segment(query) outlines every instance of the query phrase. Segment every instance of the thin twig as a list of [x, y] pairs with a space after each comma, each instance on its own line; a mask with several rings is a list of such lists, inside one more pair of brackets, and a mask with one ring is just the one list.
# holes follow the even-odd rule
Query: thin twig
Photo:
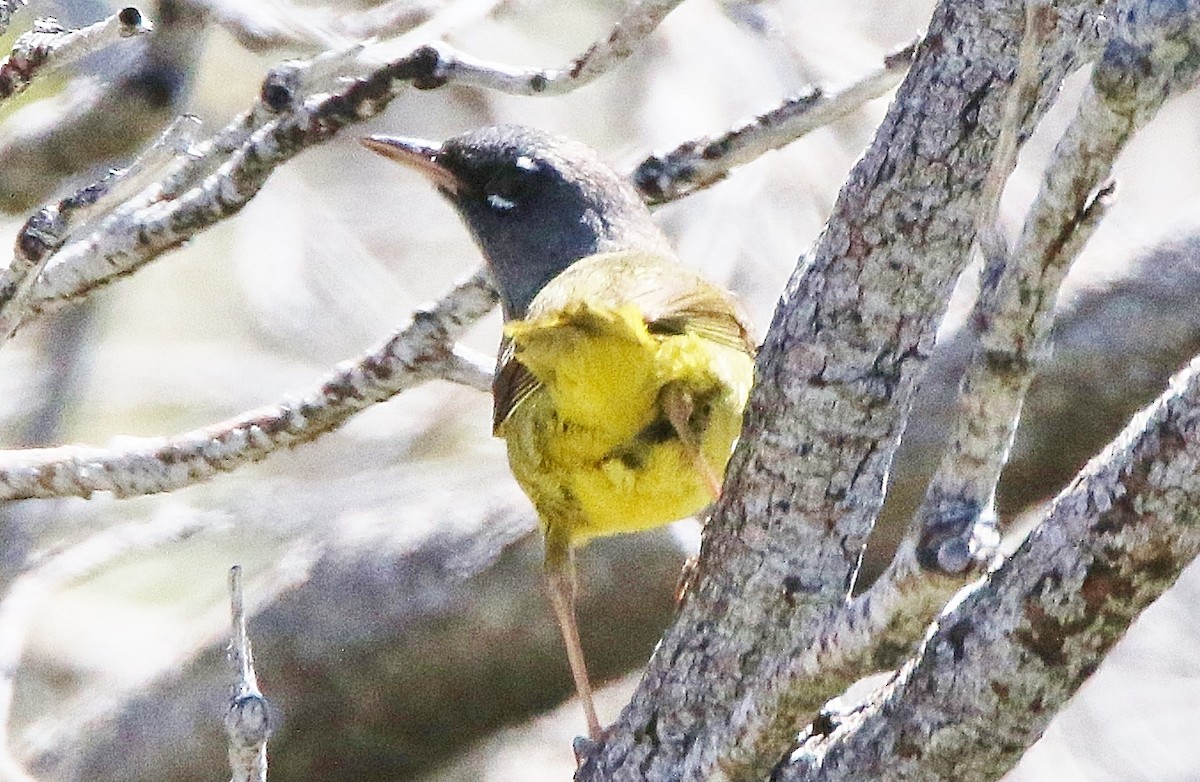
[[455, 345], [451, 356], [447, 358], [438, 373], [438, 378], [486, 393], [491, 393], [495, 359], [460, 345]]
[[[945, 452], [893, 561], [876, 588], [876, 602], [891, 602], [882, 596], [908, 594], [907, 616], [893, 619], [906, 626], [923, 627], [940, 604], [964, 584], [973, 565], [982, 568], [993, 554], [998, 543], [993, 509], [995, 488], [1009, 451], [1010, 438], [984, 444], [972, 437], [971, 424], [991, 403], [967, 392], [969, 380], [964, 378], [956, 420], [957, 430], [951, 435]], [[976, 240], [983, 256], [984, 277], [1015, 274], [999, 222], [1000, 203], [1006, 182], [1017, 164], [1022, 116], [1037, 99], [1040, 53], [1055, 31], [1053, 12], [1043, 0], [1027, 0], [1024, 10], [1024, 26], [1012, 83], [1005, 100], [994, 157], [983, 186], [976, 228]], [[924, 551], [923, 566], [956, 578], [925, 581], [917, 567], [917, 552]], [[987, 314], [977, 310], [977, 320], [986, 322]], [[1068, 264], [1074, 259], [1074, 253], [1061, 261]], [[985, 360], [977, 353], [977, 363]]]
[[80, 29], [68, 30], [51, 17], [35, 21], [33, 30], [18, 37], [10, 54], [0, 61], [0, 100], [4, 100], [26, 89], [35, 77], [76, 61], [117, 41], [148, 33], [154, 28], [136, 7], [129, 6], [101, 21]]
[[140, 190], [148, 185], [147, 179], [158, 175], [164, 166], [189, 145], [199, 125], [197, 118], [186, 116], [175, 119], [152, 146], [127, 167], [111, 171], [100, 180], [53, 204], [45, 206], [29, 218], [18, 233], [14, 248], [14, 256], [7, 268], [0, 272], [0, 346], [11, 337], [24, 315], [23, 309], [35, 281], [51, 257], [68, 240], [70, 232], [97, 212], [106, 204], [130, 196], [133, 190]]
[[590, 82], [633, 54], [637, 47], [682, 0], [643, 0], [633, 6], [605, 37], [598, 40], [587, 50], [570, 62], [558, 68], [518, 68], [475, 58], [441, 42], [427, 45], [416, 52], [428, 61], [427, 77], [414, 83], [421, 88], [439, 87], [451, 82], [516, 95], [556, 96], [572, 91]]
[[558, 94], [576, 88], [629, 55], [635, 41], [646, 36], [679, 0], [654, 0], [635, 7], [605, 40], [594, 45], [564, 71], [537, 71], [532, 83], [552, 85], [550, 89], [517, 88], [513, 73], [534, 73], [473, 60], [464, 65], [446, 45], [426, 45], [385, 64], [371, 63], [373, 48], [356, 46], [276, 68], [265, 78], [258, 103], [175, 164], [163, 183], [134, 199], [134, 206], [118, 209], [92, 233], [63, 247], [39, 279], [30, 298], [30, 317], [38, 317], [136, 270], [214, 224], [235, 214], [255, 195], [273, 170], [305, 149], [331, 139], [345, 126], [379, 114], [407, 83], [425, 90], [453, 83], [532, 94]]
[[659, 204], [678, 199], [711, 186], [724, 179], [733, 168], [752, 161], [769, 151], [780, 148], [811, 132], [853, 112], [869, 101], [882, 96], [898, 84], [911, 65], [917, 46], [916, 41], [886, 57], [882, 68], [868, 74], [846, 88], [832, 92], [814, 88], [743, 125], [716, 138], [704, 138], [683, 143], [668, 153], [649, 156], [628, 175], [647, 203]]
[[444, 376], [482, 386], [482, 369], [455, 352], [455, 340], [496, 305], [496, 293], [486, 272], [481, 269], [429, 309], [416, 312], [411, 323], [362, 357], [343, 366], [302, 397], [278, 403], [205, 428], [167, 438], [139, 438], [110, 449], [74, 446], [0, 452], [0, 501], [37, 497], [88, 496], [99, 490], [124, 497], [163, 492], [200, 482], [250, 462], [260, 461], [276, 451], [310, 441], [341, 426], [356, 413], [420, 383]]
[[232, 630], [229, 657], [234, 674], [234, 678], [225, 725], [229, 740], [229, 757], [232, 774], [230, 782], [266, 782], [267, 766], [266, 749], [271, 727], [268, 702], [259, 690], [253, 663], [251, 644], [247, 633], [240, 566], [232, 566], [229, 576]]
[[994, 158], [985, 181], [979, 212], [976, 234], [986, 264], [1004, 258], [1008, 253], [999, 222], [999, 207], [1004, 188], [1017, 163], [1021, 117], [1037, 98], [1039, 54], [1042, 47], [1053, 33], [1052, 10], [1046, 0], [1027, 0], [1025, 7], [1025, 27], [1018, 54], [1013, 83], [1007, 94]]
[[[946, 451], [913, 524], [917, 540], [905, 542], [894, 566], [903, 571], [911, 553], [921, 567], [951, 574], [964, 572], [988, 553], [977, 546], [975, 524], [992, 525], [995, 490], [1008, 459], [1025, 395], [1046, 352], [1059, 288], [1067, 270], [1098, 224], [1112, 193], [1110, 178], [1113, 161], [1135, 131], [1153, 116], [1169, 94], [1191, 86], [1191, 73], [1157, 52], [1163, 71], [1148, 75], [1120, 60], [1142, 23], [1122, 19], [1072, 121], [1059, 143], [1016, 245], [1007, 259], [989, 258], [972, 320], [981, 333], [960, 388], [958, 415]], [[1030, 3], [1027, 34], [1038, 46], [1046, 26], [1043, 17], [1054, 13], [1041, 3]], [[994, 215], [999, 187], [994, 186], [989, 207]], [[1172, 39], [1164, 34], [1160, 47], [1170, 48]], [[1132, 89], [1138, 92], [1132, 102], [1124, 92]], [[1105, 82], [1119, 82], [1119, 93]]]
[[0, 146], [0, 209], [12, 214], [23, 214], [60, 195], [65, 176], [81, 175], [89, 179], [96, 166], [133, 158], [182, 110], [195, 78], [205, 39], [203, 13], [184, 0], [168, 0], [163, 5], [169, 11], [156, 21], [153, 33], [140, 39], [128, 56], [106, 58], [102, 78], [73, 79], [60, 93], [14, 113], [4, 125]]

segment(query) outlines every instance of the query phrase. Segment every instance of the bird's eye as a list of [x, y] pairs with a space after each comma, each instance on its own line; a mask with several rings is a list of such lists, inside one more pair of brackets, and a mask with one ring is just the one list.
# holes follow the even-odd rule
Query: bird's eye
[[514, 167], [498, 173], [489, 180], [484, 190], [485, 200], [492, 209], [501, 212], [508, 212], [517, 208], [521, 203], [529, 187], [530, 176], [539, 169], [536, 161], [526, 156], [520, 156], [515, 162]]

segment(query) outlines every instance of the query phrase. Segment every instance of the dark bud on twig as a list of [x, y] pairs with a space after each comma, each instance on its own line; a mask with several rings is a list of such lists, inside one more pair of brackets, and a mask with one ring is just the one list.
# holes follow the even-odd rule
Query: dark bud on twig
[[122, 37], [127, 37], [136, 34], [144, 30], [144, 19], [140, 10], [133, 6], [129, 6], [122, 9], [118, 14], [118, 20], [122, 28], [120, 33]]
[[272, 111], [278, 113], [285, 111], [292, 105], [295, 93], [295, 76], [293, 72], [275, 69], [268, 73], [263, 82], [260, 93], [260, 99], [265, 106]]

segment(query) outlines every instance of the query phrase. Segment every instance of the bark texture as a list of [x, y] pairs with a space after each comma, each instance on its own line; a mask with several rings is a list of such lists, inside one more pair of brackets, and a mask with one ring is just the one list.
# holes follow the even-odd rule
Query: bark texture
[[942, 617], [917, 658], [860, 710], [849, 716], [828, 735], [801, 745], [776, 777], [783, 782], [806, 780], [995, 780], [1016, 763], [1070, 696], [1080, 687], [1138, 614], [1172, 584], [1200, 550], [1200, 362], [1194, 361], [1155, 404], [1133, 419], [1126, 431], [1088, 466], [1056, 500], [1046, 519], [1002, 567], [964, 596]]
[[[578, 779], [759, 779], [774, 766], [791, 737], [814, 716], [789, 708], [790, 659], [813, 643], [824, 618], [845, 599], [862, 549], [881, 504], [884, 484], [918, 378], [951, 287], [969, 257], [981, 186], [987, 174], [1008, 83], [1012, 78], [1024, 19], [1020, 2], [942, 2], [910, 73], [869, 149], [853, 170], [811, 258], [799, 268], [786, 289], [762, 351], [741, 446], [731, 462], [723, 501], [708, 526], [694, 588], [650, 663], [646, 677], [605, 747], [581, 768]], [[1041, 55], [1037, 117], [1067, 71], [1096, 51], [1095, 22], [1103, 2], [1062, 3], [1051, 44]]]

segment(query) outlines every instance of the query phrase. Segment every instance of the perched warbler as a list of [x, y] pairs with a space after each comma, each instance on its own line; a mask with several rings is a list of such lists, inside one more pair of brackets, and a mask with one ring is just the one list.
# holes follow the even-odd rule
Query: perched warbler
[[679, 262], [636, 192], [584, 144], [525, 127], [503, 126], [473, 130], [440, 143], [377, 135], [362, 140], [369, 149], [424, 173], [458, 211], [484, 255], [499, 291], [505, 324], [494, 381], [494, 433], [505, 439], [512, 472], [535, 506], [544, 532], [546, 582], [592, 739], [602, 738], [576, 625], [573, 550], [594, 537], [656, 527], [698, 512], [718, 496], [722, 475], [739, 429], [752, 378], [754, 346], [737, 304], [729, 294]]

